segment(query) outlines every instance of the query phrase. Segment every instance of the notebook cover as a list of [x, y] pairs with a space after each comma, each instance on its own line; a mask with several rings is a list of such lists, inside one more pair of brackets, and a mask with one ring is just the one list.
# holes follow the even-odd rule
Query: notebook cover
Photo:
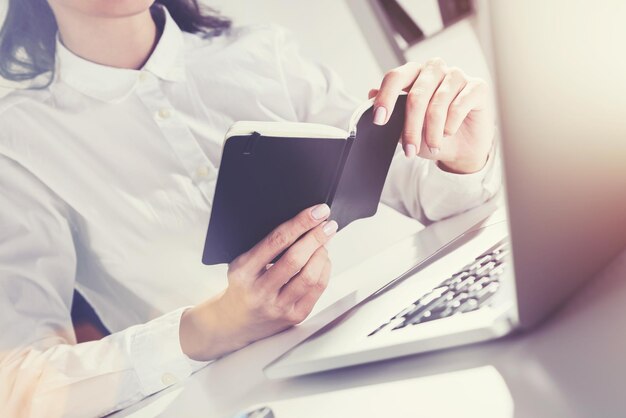
[[228, 138], [224, 147], [204, 250], [203, 263], [208, 264], [228, 263], [252, 247], [276, 227], [307, 207], [326, 202], [346, 140], [342, 139], [270, 137], [262, 136], [237, 136]]
[[[225, 143], [220, 166], [202, 260], [204, 264], [230, 263], [233, 259], [250, 249], [276, 227], [306, 208], [326, 201], [331, 207], [331, 219], [336, 220], [341, 228], [356, 219], [375, 214], [387, 173], [401, 132], [404, 119], [404, 99], [402, 95], [389, 123], [382, 127], [373, 124], [373, 113], [371, 108], [362, 115], [357, 126], [356, 139], [298, 138], [251, 135], [230, 137]], [[346, 159], [344, 152], [351, 148]], [[342, 178], [337, 182], [339, 173]]]
[[331, 203], [331, 217], [338, 222], [339, 228], [343, 228], [353, 221], [359, 219], [373, 216], [376, 212], [385, 181], [403, 129], [405, 117], [406, 95], [400, 95], [387, 125], [380, 126], [373, 123], [373, 108], [369, 108], [360, 118], [356, 128], [356, 137], [353, 142], [340, 179]]

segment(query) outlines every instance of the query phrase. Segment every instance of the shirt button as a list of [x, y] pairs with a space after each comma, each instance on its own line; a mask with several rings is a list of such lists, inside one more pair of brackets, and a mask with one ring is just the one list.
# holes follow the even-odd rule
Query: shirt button
[[203, 167], [199, 167], [196, 171], [196, 175], [199, 177], [205, 177], [209, 175], [209, 169], [205, 166], [201, 166]]
[[162, 119], [167, 119], [171, 116], [171, 112], [169, 109], [165, 108], [161, 109], [157, 112], [158, 117]]
[[178, 379], [173, 374], [169, 373], [164, 373], [161, 378], [161, 381], [164, 385], [169, 386], [174, 384], [178, 382]]
[[143, 82], [148, 80], [148, 74], [146, 72], [142, 71], [141, 73], [140, 71], [139, 78], [138, 76], [139, 81]]

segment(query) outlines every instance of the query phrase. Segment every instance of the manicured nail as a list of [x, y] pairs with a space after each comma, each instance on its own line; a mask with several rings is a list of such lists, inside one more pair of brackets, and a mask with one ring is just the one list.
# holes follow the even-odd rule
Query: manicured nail
[[405, 156], [408, 158], [412, 158], [413, 157], [417, 154], [416, 150], [416, 146], [413, 144], [405, 144], [404, 147]]
[[323, 226], [323, 231], [325, 235], [329, 236], [336, 232], [338, 228], [338, 223], [333, 220], [332, 220], [328, 222]]
[[321, 204], [316, 206], [311, 210], [311, 214], [314, 219], [319, 220], [323, 219], [324, 218], [329, 215], [330, 211], [330, 209], [328, 205], [324, 204]]
[[430, 153], [433, 155], [437, 155], [439, 153], [440, 149], [441, 148], [435, 147], [429, 147]]
[[374, 114], [374, 121], [373, 119], [374, 124], [379, 125], [384, 125], [386, 120], [387, 115], [387, 111], [385, 107], [381, 106], [380, 106], [375, 109]]

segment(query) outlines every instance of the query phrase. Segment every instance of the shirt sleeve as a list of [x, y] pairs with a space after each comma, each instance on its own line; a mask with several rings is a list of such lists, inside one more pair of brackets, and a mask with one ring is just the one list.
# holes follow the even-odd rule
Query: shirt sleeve
[[494, 142], [485, 166], [480, 171], [469, 174], [455, 174], [442, 170], [436, 161], [417, 158], [407, 159], [400, 149], [395, 155], [382, 193], [381, 200], [396, 209], [417, 219], [424, 224], [444, 219], [481, 205], [496, 195], [500, 188], [501, 182], [501, 172], [498, 140], [494, 138]]
[[[380, 201], [399, 211], [415, 218], [424, 224], [443, 219], [476, 207], [490, 199], [498, 192], [501, 182], [501, 173], [498, 152], [497, 140], [495, 140], [487, 163], [483, 169], [478, 172], [470, 174], [455, 174], [444, 171], [433, 161], [420, 158], [406, 159], [399, 147], [393, 159]], [[338, 75], [328, 68], [307, 59], [300, 54], [296, 43], [285, 29], [277, 28], [275, 32], [276, 52], [279, 71], [295, 113], [299, 121], [327, 124], [346, 130], [353, 112], [365, 99], [359, 100], [347, 93]]]
[[71, 210], [48, 188], [19, 164], [0, 156], [0, 278], [0, 416], [31, 417], [100, 416], [122, 408], [144, 397], [181, 381], [206, 363], [192, 361], [182, 352], [179, 341], [179, 323], [183, 308], [142, 324], [110, 335], [98, 341], [77, 344], [70, 315], [76, 268], [75, 235]]

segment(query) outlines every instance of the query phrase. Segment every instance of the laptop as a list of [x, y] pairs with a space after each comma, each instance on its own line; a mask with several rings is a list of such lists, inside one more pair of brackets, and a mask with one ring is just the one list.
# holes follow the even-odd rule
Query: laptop
[[[620, 53], [626, 34], [626, 4], [621, 0], [606, 0], [600, 3], [559, 0], [529, 0], [522, 2], [492, 1], [489, 5], [498, 96], [507, 215], [503, 221], [481, 222], [458, 232], [457, 237], [430, 254], [415, 254], [415, 241], [428, 237], [429, 227], [387, 254], [367, 260], [369, 267], [357, 274], [389, 274], [384, 287], [264, 368], [269, 379], [302, 375], [489, 340], [535, 327], [552, 314], [626, 246], [626, 56]], [[397, 265], [413, 266], [406, 272], [397, 275]]]

